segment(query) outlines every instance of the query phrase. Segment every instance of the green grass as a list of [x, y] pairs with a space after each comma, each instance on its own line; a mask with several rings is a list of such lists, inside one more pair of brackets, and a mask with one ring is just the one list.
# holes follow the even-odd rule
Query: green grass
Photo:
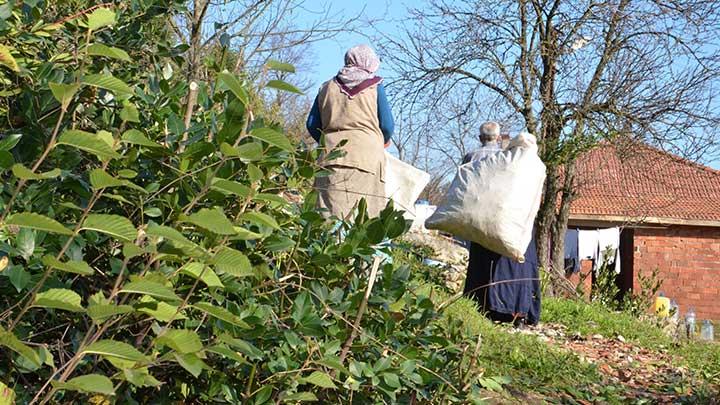
[[[512, 378], [511, 388], [514, 392], [542, 394], [546, 399], [568, 401], [567, 393], [573, 398], [608, 403], [623, 403], [624, 387], [605, 384], [596, 366], [581, 361], [576, 354], [551, 345], [531, 335], [509, 333], [509, 327], [495, 324], [479, 313], [473, 301], [465, 298], [459, 298], [444, 308], [441, 313], [440, 322], [460, 321], [472, 336], [482, 335], [482, 342], [478, 360], [485, 368], [485, 376], [508, 376]], [[611, 311], [600, 305], [563, 299], [545, 298], [542, 305], [541, 321], [566, 325], [568, 334], [577, 333], [584, 336], [599, 334], [610, 339], [621, 335], [630, 343], [653, 350], [663, 350], [680, 357], [679, 364], [684, 364], [696, 375], [711, 384], [720, 384], [720, 344], [708, 344], [692, 341], [673, 342], [657, 325], [638, 319], [627, 313]], [[424, 250], [419, 256], [407, 248], [394, 250], [393, 257], [397, 264], [408, 264], [413, 270], [415, 278], [423, 284], [415, 293], [428, 295], [437, 306], [446, 302], [452, 295], [447, 289], [438, 285], [442, 283], [437, 270], [422, 265], [419, 258], [430, 253]]]
[[600, 334], [610, 338], [621, 335], [628, 341], [645, 348], [656, 350], [665, 350], [669, 353], [680, 357], [680, 361], [690, 369], [698, 373], [707, 381], [714, 384], [720, 384], [720, 343], [711, 343], [683, 340], [675, 342], [657, 326], [647, 321], [640, 320], [627, 313], [611, 311], [597, 304], [553, 298], [547, 298], [543, 300], [542, 321], [562, 324], [568, 327], [568, 333], [576, 332], [582, 335]]
[[543, 322], [563, 324], [567, 327], [570, 334], [577, 333], [583, 336], [599, 334], [610, 339], [621, 335], [628, 341], [643, 347], [652, 349], [667, 348], [672, 344], [672, 340], [659, 328], [649, 322], [643, 321], [627, 313], [611, 311], [598, 304], [555, 298], [543, 298], [541, 318]]
[[[472, 335], [482, 335], [482, 343], [478, 360], [485, 364], [488, 375], [509, 376], [513, 378], [515, 388], [537, 390], [541, 387], [548, 392], [563, 391], [569, 387], [580, 386], [589, 386], [599, 381], [600, 377], [595, 366], [580, 361], [579, 357], [570, 352], [557, 349], [540, 340], [535, 336], [509, 333], [508, 328], [495, 324], [480, 314], [472, 300], [460, 298], [443, 310], [443, 319], [447, 321], [455, 319], [461, 321]], [[438, 304], [447, 300], [451, 296], [445, 292], [435, 289], [432, 294], [432, 300]]]

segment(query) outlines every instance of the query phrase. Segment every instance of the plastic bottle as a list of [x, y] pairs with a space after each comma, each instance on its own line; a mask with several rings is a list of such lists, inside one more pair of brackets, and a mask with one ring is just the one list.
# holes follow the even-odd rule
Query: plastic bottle
[[663, 292], [660, 292], [658, 296], [655, 301], [655, 311], [658, 316], [663, 318], [669, 316], [670, 306], [670, 299], [666, 297]]
[[686, 314], [685, 319], [685, 324], [686, 328], [687, 336], [690, 339], [694, 338], [696, 331], [696, 316], [693, 308], [691, 306]]
[[701, 340], [709, 341], [713, 341], [714, 337], [714, 331], [713, 324], [709, 321], [711, 320], [704, 320], [701, 328], [701, 332], [700, 336]]

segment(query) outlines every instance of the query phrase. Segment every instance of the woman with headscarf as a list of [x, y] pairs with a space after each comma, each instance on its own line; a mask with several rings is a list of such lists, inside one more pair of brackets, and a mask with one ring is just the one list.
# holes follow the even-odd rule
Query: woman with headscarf
[[382, 84], [382, 78], [376, 75], [380, 62], [374, 51], [366, 44], [350, 48], [345, 55], [345, 65], [335, 77], [322, 85], [307, 120], [307, 128], [312, 137], [320, 144], [324, 137], [324, 147], [327, 152], [340, 148], [345, 154], [329, 161], [321, 161], [330, 174], [316, 179], [315, 187], [319, 194], [318, 207], [326, 210], [327, 214], [346, 219], [352, 212], [361, 198], [366, 199], [368, 215], [375, 216], [386, 206], [384, 183], [385, 160], [384, 147], [388, 147], [395, 123]]

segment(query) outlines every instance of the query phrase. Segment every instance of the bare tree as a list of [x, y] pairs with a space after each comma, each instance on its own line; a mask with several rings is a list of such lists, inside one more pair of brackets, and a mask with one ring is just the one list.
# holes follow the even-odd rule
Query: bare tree
[[511, 119], [538, 136], [541, 156], [548, 168], [543, 201], [536, 224], [538, 249], [543, 268], [561, 277], [563, 240], [574, 190], [574, 162], [577, 156], [603, 139], [630, 138], [647, 142], [695, 159], [716, 151], [720, 104], [714, 99], [720, 73], [720, 14], [716, 2], [697, 0], [579, 0], [519, 0], [515, 2], [430, 0], [425, 8], [414, 10], [401, 39], [381, 35], [382, 53], [397, 73], [392, 87], [404, 105], [400, 110], [407, 116], [421, 116], [445, 110], [447, 95], [458, 91], [464, 94], [468, 113], [489, 106], [497, 106], [500, 116], [510, 111]]
[[[301, 0], [188, 0], [187, 10], [169, 22], [179, 42], [188, 45], [184, 75], [190, 85], [186, 100], [185, 131], [181, 141], [183, 145], [187, 139], [199, 87], [197, 83], [210, 81], [209, 72], [213, 70], [206, 68], [207, 59], [213, 60], [216, 68], [240, 73], [250, 81], [256, 83], [271, 79], [284, 79], [282, 72], [268, 72], [265, 67], [268, 60], [273, 59], [294, 64], [299, 73], [289, 81], [304, 91], [310, 88], [307, 72], [311, 71], [309, 46], [314, 42], [330, 38], [348, 29], [353, 29], [358, 16], [344, 16], [333, 11], [330, 5]], [[300, 111], [308, 105], [307, 96], [295, 94], [262, 93], [263, 86], [258, 86], [258, 90], [268, 109], [281, 123], [292, 122], [292, 127], [299, 127], [299, 113], [306, 114], [308, 110]], [[302, 131], [295, 131], [299, 137]]]

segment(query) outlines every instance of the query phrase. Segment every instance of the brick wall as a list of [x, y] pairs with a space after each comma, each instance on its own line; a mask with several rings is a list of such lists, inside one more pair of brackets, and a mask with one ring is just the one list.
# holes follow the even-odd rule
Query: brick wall
[[672, 226], [668, 228], [639, 228], [634, 230], [634, 291], [639, 288], [637, 274], [646, 274], [658, 267], [659, 277], [664, 281], [661, 290], [667, 296], [677, 301], [683, 316], [689, 307], [694, 307], [698, 318], [720, 320], [720, 228], [681, 226]]
[[580, 269], [576, 272], [567, 275], [567, 278], [571, 281], [573, 285], [577, 286], [582, 283], [582, 287], [581, 289], [584, 294], [585, 298], [589, 300], [592, 287], [592, 266], [593, 262], [590, 260], [582, 260], [581, 263]]

